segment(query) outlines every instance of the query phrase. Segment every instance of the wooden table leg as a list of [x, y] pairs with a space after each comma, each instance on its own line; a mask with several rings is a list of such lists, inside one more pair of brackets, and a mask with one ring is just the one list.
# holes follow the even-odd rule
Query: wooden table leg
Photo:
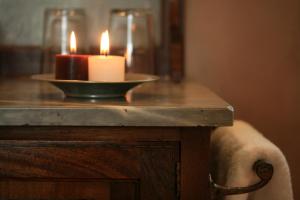
[[181, 183], [180, 200], [209, 200], [210, 196], [209, 181], [209, 156], [210, 138], [211, 128], [182, 128], [181, 133]]

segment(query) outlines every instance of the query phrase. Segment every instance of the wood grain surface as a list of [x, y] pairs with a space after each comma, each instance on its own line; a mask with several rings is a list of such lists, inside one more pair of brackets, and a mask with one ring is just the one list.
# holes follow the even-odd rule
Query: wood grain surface
[[176, 167], [180, 161], [180, 130], [176, 128], [134, 128], [116, 127], [112, 128], [92, 127], [22, 127], [0, 127], [0, 198], [21, 200], [64, 199], [76, 200], [91, 199], [131, 200], [138, 199], [147, 200], [158, 199], [169, 200], [178, 199], [178, 172]]

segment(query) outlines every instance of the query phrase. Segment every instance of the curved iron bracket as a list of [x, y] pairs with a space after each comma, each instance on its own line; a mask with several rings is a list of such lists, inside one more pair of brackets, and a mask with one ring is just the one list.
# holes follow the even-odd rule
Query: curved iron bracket
[[219, 199], [227, 195], [234, 195], [247, 193], [255, 191], [265, 186], [271, 179], [273, 175], [274, 169], [273, 170], [273, 165], [262, 160], [259, 160], [254, 163], [253, 168], [253, 169], [257, 175], [261, 180], [257, 183], [253, 185], [245, 187], [230, 187], [222, 186], [217, 184], [213, 181], [211, 175], [210, 177], [211, 191], [211, 195], [213, 200]]

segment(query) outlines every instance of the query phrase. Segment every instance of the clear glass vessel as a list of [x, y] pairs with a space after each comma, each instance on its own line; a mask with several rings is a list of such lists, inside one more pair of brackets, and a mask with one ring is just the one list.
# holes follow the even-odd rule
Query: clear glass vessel
[[87, 47], [86, 42], [87, 31], [86, 22], [86, 17], [84, 9], [78, 9], [52, 8], [50, 9], [46, 9], [44, 13], [43, 43], [43, 54], [42, 59], [41, 70], [43, 73], [47, 73], [54, 72], [55, 58], [55, 54], [70, 54], [70, 36], [72, 31], [74, 31], [76, 36], [77, 46], [77, 54], [85, 52]]
[[110, 11], [110, 21], [109, 26], [111, 45], [111, 54], [117, 55], [121, 55], [125, 56], [126, 60], [126, 68], [127, 72], [154, 74], [154, 52], [153, 29], [153, 18], [150, 10], [146, 9], [115, 9]]

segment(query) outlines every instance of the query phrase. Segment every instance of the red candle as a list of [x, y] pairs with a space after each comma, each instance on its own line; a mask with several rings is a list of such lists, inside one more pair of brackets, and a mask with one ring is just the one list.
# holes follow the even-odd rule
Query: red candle
[[56, 55], [56, 60], [55, 77], [56, 79], [67, 80], [88, 80], [88, 55], [77, 55], [73, 53], [76, 53], [76, 38], [74, 32], [72, 31], [70, 39], [70, 50], [71, 54], [65, 55]]
[[70, 54], [72, 55], [56, 55], [56, 64], [55, 77], [56, 79], [69, 80], [88, 80], [88, 56], [86, 55], [74, 55]]

